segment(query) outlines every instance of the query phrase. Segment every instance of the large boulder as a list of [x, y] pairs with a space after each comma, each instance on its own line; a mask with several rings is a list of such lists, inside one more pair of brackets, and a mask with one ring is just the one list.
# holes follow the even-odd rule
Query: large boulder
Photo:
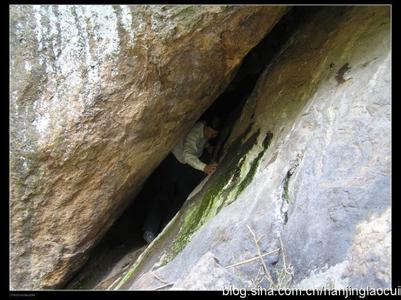
[[123, 6], [18, 5], [10, 7], [10, 126], [11, 149], [10, 153], [11, 189], [11, 289], [36, 289], [60, 287], [86, 260], [86, 252], [98, 240], [137, 192], [145, 179], [166, 155], [180, 136], [186, 132], [231, 80], [242, 59], [264, 36], [289, 8], [280, 6]]
[[[235, 282], [237, 288], [266, 287], [284, 288], [289, 286], [301, 288], [391, 287], [390, 167], [391, 151], [391, 88], [390, 7], [325, 7], [316, 11], [304, 25], [297, 30], [259, 79], [253, 93], [248, 99], [227, 143], [226, 154], [216, 172], [195, 191], [180, 211], [160, 235], [122, 277], [116, 288], [141, 289], [155, 289], [161, 284], [151, 273], [156, 271], [158, 276], [172, 285], [166, 288], [221, 289], [221, 282], [230, 284], [232, 278], [241, 279], [241, 283]], [[203, 276], [204, 270], [210, 268], [210, 261], [205, 261], [205, 254], [218, 262], [218, 268], [225, 268], [227, 272], [221, 271], [214, 285], [210, 280], [211, 276]], [[263, 264], [258, 255], [263, 255]]]

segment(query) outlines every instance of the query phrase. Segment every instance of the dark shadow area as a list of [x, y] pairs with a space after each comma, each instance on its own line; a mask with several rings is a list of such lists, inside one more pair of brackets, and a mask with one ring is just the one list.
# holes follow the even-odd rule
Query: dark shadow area
[[232, 81], [225, 90], [206, 111], [201, 118], [208, 117], [211, 115], [217, 115], [221, 117], [224, 125], [218, 138], [215, 142], [216, 145], [212, 160], [217, 162], [221, 157], [224, 144], [228, 137], [235, 122], [240, 116], [243, 106], [255, 87], [258, 78], [271, 62], [291, 36], [299, 28], [323, 7], [316, 6], [310, 7], [295, 6], [286, 14], [264, 38], [264, 39], [247, 54]]
[[[234, 78], [226, 89], [203, 114], [200, 120], [204, 120], [217, 115], [223, 124], [217, 138], [210, 141], [214, 149], [207, 158], [203, 157], [205, 163], [218, 162], [221, 158], [223, 146], [228, 137], [235, 122], [239, 117], [246, 100], [252, 92], [259, 77], [294, 32], [307, 20], [321, 8], [319, 7], [295, 7], [287, 13], [265, 37], [262, 41], [249, 52], [238, 69]], [[162, 170], [167, 161], [163, 161], [148, 178], [139, 194], [116, 221], [103, 238], [91, 252], [91, 257], [88, 262], [74, 278], [67, 284], [66, 289], [90, 289], [99, 288], [99, 283], [107, 279], [110, 286], [112, 277], [110, 273], [116, 264], [121, 264], [121, 271], [125, 270], [125, 262], [121, 260], [128, 255], [127, 264], [131, 264], [145, 247], [146, 243], [142, 236], [142, 228], [153, 198], [158, 191], [162, 189], [166, 174]], [[197, 178], [197, 184], [206, 175]], [[173, 174], [178, 170], [170, 169]], [[105, 289], [105, 285], [101, 283], [101, 288]], [[188, 193], [195, 187], [191, 187]], [[166, 159], [172, 156], [170, 154]]]

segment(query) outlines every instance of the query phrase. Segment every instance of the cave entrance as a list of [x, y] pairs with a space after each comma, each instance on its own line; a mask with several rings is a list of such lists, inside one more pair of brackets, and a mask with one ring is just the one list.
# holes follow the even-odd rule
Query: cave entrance
[[[142, 227], [149, 208], [149, 192], [155, 188], [154, 183], [164, 181], [160, 177], [159, 166], [148, 178], [139, 194], [129, 205], [119, 218], [114, 223], [99, 243], [90, 251], [90, 259], [72, 279], [66, 284], [65, 289], [107, 289], [113, 282], [128, 266], [132, 264], [145, 248], [147, 244], [143, 238]], [[203, 120], [218, 115], [223, 125], [217, 138], [210, 141], [214, 148], [209, 160], [217, 162], [221, 158], [224, 144], [228, 137], [235, 122], [239, 117], [246, 100], [253, 90], [258, 78], [292, 34], [305, 21], [321, 7], [296, 7], [291, 9], [262, 40], [259, 44], [252, 49], [243, 60], [232, 81], [225, 90], [204, 113], [199, 119]]]

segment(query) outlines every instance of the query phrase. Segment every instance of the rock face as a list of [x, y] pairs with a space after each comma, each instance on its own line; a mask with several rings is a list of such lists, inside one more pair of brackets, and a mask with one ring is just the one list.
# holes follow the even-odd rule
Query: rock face
[[212, 253], [208, 252], [203, 255], [190, 271], [188, 277], [181, 278], [173, 285], [172, 289], [177, 290], [189, 290], [187, 289], [196, 290], [224, 289], [224, 287], [233, 286], [237, 286], [241, 284], [241, 280], [228, 271], [222, 266], [221, 266]]
[[[390, 120], [391, 106], [390, 81], [391, 67], [390, 32], [390, 7], [326, 7], [317, 11], [304, 26], [300, 27], [264, 72], [248, 100], [227, 144], [226, 154], [218, 170], [195, 191], [172, 221], [122, 278], [116, 288], [129, 289], [152, 289], [162, 285], [149, 269], [174, 286], [168, 288], [221, 289], [219, 282], [236, 282], [237, 287], [297, 287], [302, 288], [391, 287], [390, 200]], [[201, 261], [210, 272], [221, 267], [230, 272], [212, 283], [204, 268], [199, 265]], [[272, 278], [268, 280], [257, 257], [259, 249], [264, 256], [264, 262]], [[205, 259], [205, 255], [218, 261], [218, 266]]]
[[288, 7], [172, 6], [10, 6], [10, 63], [11, 205], [11, 289], [37, 289], [57, 287], [86, 260], [85, 253], [102, 235], [137, 191], [145, 179], [170, 150], [180, 136], [185, 133], [230, 81], [245, 54], [268, 32], [286, 11]]

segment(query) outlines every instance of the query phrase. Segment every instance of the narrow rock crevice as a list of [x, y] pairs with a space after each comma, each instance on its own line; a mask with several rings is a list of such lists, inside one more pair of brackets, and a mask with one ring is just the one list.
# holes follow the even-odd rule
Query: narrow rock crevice
[[[390, 77], [391, 57], [388, 7], [175, 6], [25, 6], [11, 8], [12, 89], [12, 161], [11, 244], [12, 286], [19, 288], [119, 290], [124, 289], [219, 289], [232, 285], [244, 288], [335, 287], [371, 285], [385, 288], [389, 285], [390, 179]], [[172, 166], [169, 154], [175, 145], [196, 123], [218, 116], [222, 124], [218, 137], [211, 140], [212, 148], [204, 151], [203, 162], [219, 164], [213, 174], [188, 175], [189, 181], [168, 180], [171, 173], [181, 174], [180, 165]], [[148, 245], [143, 236], [145, 218], [158, 209], [168, 211], [169, 221], [165, 218], [155, 225], [160, 232]], [[33, 74], [40, 74], [37, 88], [31, 81]], [[183, 181], [193, 185], [185, 191], [180, 185]], [[159, 207], [152, 200], [161, 198], [166, 199]], [[61, 53], [52, 59], [47, 57], [51, 51]], [[36, 20], [30, 28], [26, 20], [30, 17]], [[26, 46], [27, 37], [36, 42]]]
[[[233, 125], [237, 120], [247, 99], [252, 92], [259, 77], [264, 70], [291, 35], [302, 23], [306, 21], [308, 15], [312, 15], [318, 11], [318, 7], [310, 9], [297, 7], [290, 10], [265, 37], [261, 42], [250, 51], [244, 59], [231, 82], [224, 91], [203, 114], [200, 120], [216, 114], [221, 118], [223, 126], [217, 140], [213, 141], [215, 147], [212, 156], [212, 161], [220, 162], [224, 155], [229, 154], [230, 150], [224, 152], [224, 146], [233, 129]], [[144, 220], [149, 196], [145, 194], [153, 187], [147, 187], [138, 195], [111, 228], [96, 248], [92, 250], [91, 258], [76, 276], [67, 284], [67, 288], [75, 289], [84, 288], [104, 288], [103, 282], [109, 282], [116, 272], [123, 272], [125, 260], [132, 264], [134, 259], [145, 249], [146, 245], [141, 236], [141, 225]], [[230, 181], [230, 186], [235, 186], [236, 192], [234, 200], [251, 181], [256, 171], [260, 159], [272, 139], [272, 133], [268, 133], [265, 137], [263, 143], [264, 150], [259, 153], [242, 181], [238, 182], [239, 178]], [[162, 180], [151, 174], [147, 180], [149, 182]], [[236, 169], [240, 173], [243, 160], [239, 160]], [[116, 264], [121, 265], [117, 271], [112, 271]], [[226, 191], [227, 197], [232, 188], [227, 187]], [[107, 257], [106, 263], [102, 257]], [[236, 149], [237, 145], [230, 149]], [[245, 145], [240, 146], [245, 149]], [[228, 174], [223, 175], [228, 178]], [[259, 136], [258, 132], [255, 137]]]
[[302, 157], [301, 155], [297, 155], [296, 159], [292, 161], [289, 163], [291, 167], [290, 168], [287, 172], [284, 178], [283, 178], [281, 186], [282, 186], [282, 191], [281, 198], [282, 202], [280, 210], [283, 217], [283, 225], [285, 225], [288, 221], [288, 210], [290, 203], [290, 193], [291, 195], [290, 188], [290, 183], [291, 179], [299, 165], [301, 163]]

